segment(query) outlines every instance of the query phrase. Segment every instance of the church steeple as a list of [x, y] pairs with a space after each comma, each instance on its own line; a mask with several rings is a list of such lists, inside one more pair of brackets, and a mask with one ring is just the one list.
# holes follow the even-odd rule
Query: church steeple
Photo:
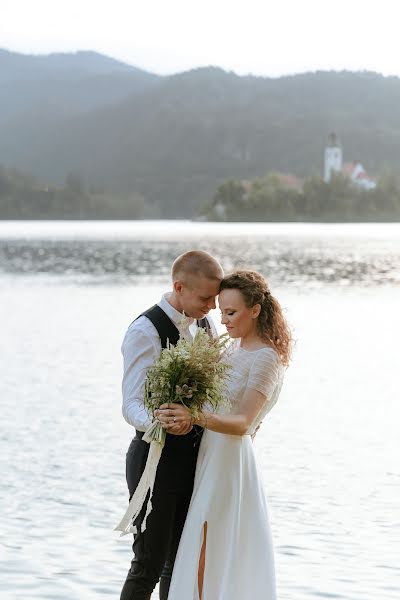
[[342, 150], [341, 145], [339, 141], [335, 132], [331, 132], [328, 139], [328, 144], [325, 149], [324, 177], [324, 182], [329, 182], [331, 178], [332, 172], [341, 172], [342, 168]]

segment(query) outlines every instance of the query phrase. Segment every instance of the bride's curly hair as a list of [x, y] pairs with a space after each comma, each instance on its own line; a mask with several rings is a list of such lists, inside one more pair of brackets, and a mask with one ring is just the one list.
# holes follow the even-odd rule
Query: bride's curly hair
[[236, 289], [240, 291], [247, 307], [251, 308], [260, 303], [261, 309], [257, 322], [257, 329], [260, 336], [263, 340], [276, 350], [281, 360], [283, 365], [287, 366], [290, 362], [293, 341], [290, 329], [283, 315], [282, 309], [278, 301], [271, 293], [267, 282], [261, 274], [255, 271], [241, 270], [237, 270], [223, 279], [221, 283], [220, 291], [227, 289]]

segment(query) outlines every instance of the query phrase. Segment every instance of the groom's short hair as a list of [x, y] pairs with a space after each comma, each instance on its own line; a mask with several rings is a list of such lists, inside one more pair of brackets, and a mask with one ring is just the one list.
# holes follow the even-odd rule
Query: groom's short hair
[[205, 251], [193, 250], [194, 251], [189, 251], [177, 257], [172, 266], [172, 277], [173, 281], [184, 280], [193, 276], [203, 276], [209, 279], [222, 281], [224, 274], [222, 267], [216, 259]]

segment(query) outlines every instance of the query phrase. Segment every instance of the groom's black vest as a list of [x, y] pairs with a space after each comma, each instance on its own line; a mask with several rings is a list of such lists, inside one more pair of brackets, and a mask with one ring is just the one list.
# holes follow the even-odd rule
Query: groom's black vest
[[[194, 426], [191, 432], [186, 435], [179, 436], [167, 433], [165, 444], [157, 470], [156, 485], [161, 487], [167, 491], [177, 491], [186, 489], [192, 486], [197, 459], [198, 449], [203, 431], [200, 427]], [[143, 432], [137, 431], [135, 437], [132, 441], [127, 454], [126, 474], [130, 497], [134, 492], [145, 466], [149, 449], [149, 444], [142, 441]], [[162, 309], [157, 304], [136, 317], [146, 317], [152, 322], [159, 335], [162, 348], [166, 348], [168, 340], [174, 346], [179, 339], [179, 331], [175, 325]], [[209, 333], [210, 329], [209, 321], [205, 318], [197, 321], [197, 326], [205, 328]]]

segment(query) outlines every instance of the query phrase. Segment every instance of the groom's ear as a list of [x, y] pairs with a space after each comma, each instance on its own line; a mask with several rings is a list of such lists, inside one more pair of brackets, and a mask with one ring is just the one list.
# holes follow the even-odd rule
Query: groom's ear
[[175, 292], [179, 295], [181, 294], [183, 290], [184, 284], [182, 281], [178, 280], [177, 280], [173, 282], [173, 287]]

